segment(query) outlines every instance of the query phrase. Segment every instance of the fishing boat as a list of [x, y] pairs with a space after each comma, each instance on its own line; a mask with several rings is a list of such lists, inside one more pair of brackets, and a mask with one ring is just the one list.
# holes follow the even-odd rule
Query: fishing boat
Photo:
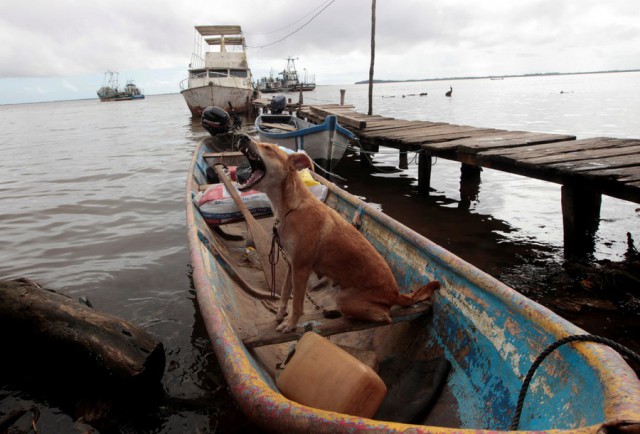
[[258, 91], [266, 93], [286, 92], [311, 91], [315, 90], [315, 75], [309, 75], [305, 68], [303, 77], [300, 77], [296, 69], [295, 62], [296, 58], [290, 58], [287, 59], [287, 64], [284, 70], [277, 75], [280, 77], [274, 77], [272, 73], [267, 77], [260, 78], [258, 82]]
[[[206, 175], [214, 169], [219, 175], [223, 163], [229, 169], [244, 160], [238, 152], [221, 151], [211, 137], [196, 145], [187, 178], [186, 209], [189, 245], [197, 300], [213, 348], [231, 392], [243, 411], [255, 423], [269, 431], [293, 433], [349, 433], [366, 431], [392, 433], [484, 433], [516, 429], [522, 432], [611, 432], [640, 422], [640, 381], [625, 360], [608, 346], [589, 342], [576, 342], [557, 347], [538, 367], [518, 412], [518, 403], [523, 379], [539, 354], [563, 337], [586, 334], [582, 330], [359, 199], [315, 174], [312, 179], [327, 190], [324, 203], [356, 226], [388, 262], [402, 291], [411, 291], [427, 281], [438, 280], [442, 285], [429, 303], [392, 311], [393, 325], [382, 325], [331, 317], [334, 288], [310, 280], [308, 300], [297, 330], [289, 333], [276, 332], [277, 294], [272, 296], [270, 279], [281, 280], [283, 269], [257, 266], [254, 257], [264, 257], [263, 237], [274, 225], [273, 217], [265, 216], [218, 225], [208, 225], [195, 198], [216, 183]], [[328, 397], [335, 401], [356, 389], [347, 385], [365, 371], [364, 364], [385, 382], [387, 393], [374, 415], [363, 416], [325, 406], [309, 405], [304, 398], [293, 397], [296, 388], [309, 395], [318, 395], [325, 385], [333, 385]], [[296, 358], [299, 375], [282, 387], [283, 378]], [[361, 393], [361, 403], [370, 401], [374, 393], [368, 389]], [[432, 363], [445, 361], [448, 369], [431, 370]], [[314, 347], [303, 341], [309, 336], [316, 336]], [[256, 249], [246, 246], [250, 231]], [[435, 391], [427, 401], [422, 398], [428, 388]], [[335, 376], [346, 371], [344, 386]], [[399, 378], [389, 373], [395, 365]]]
[[103, 86], [98, 89], [97, 94], [102, 102], [131, 100], [136, 99], [144, 99], [145, 97], [143, 91], [136, 86], [133, 80], [129, 80], [122, 90], [120, 88], [118, 82], [118, 72], [108, 71], [105, 74]]
[[205, 26], [195, 26], [195, 37], [194, 48], [187, 78], [180, 83], [181, 92], [189, 109], [194, 117], [199, 117], [207, 106], [227, 107], [230, 103], [236, 113], [245, 113], [250, 110], [254, 92], [251, 71], [248, 64], [246, 53], [246, 43], [240, 26], [226, 26], [209, 25]]
[[267, 77], [263, 77], [258, 81], [257, 86], [257, 90], [261, 93], [284, 93], [288, 92], [291, 88], [284, 87], [281, 80], [273, 76], [273, 72]]
[[329, 171], [335, 168], [343, 156], [350, 142], [358, 140], [355, 135], [340, 125], [335, 115], [327, 116], [322, 124], [314, 124], [292, 115], [267, 115], [259, 115], [255, 121], [255, 127], [261, 141], [278, 144], [283, 147], [296, 151], [304, 151], [318, 164]]
[[144, 99], [145, 97], [143, 91], [136, 86], [133, 80], [128, 80], [126, 86], [125, 84], [124, 92], [130, 95], [131, 99]]
[[288, 57], [286, 67], [281, 74], [282, 75], [281, 84], [282, 82], [282, 87], [290, 89], [292, 91], [314, 91], [316, 86], [315, 81], [315, 76], [309, 76], [305, 68], [304, 73], [305, 71], [304, 77], [300, 78], [295, 65], [295, 61], [297, 58]]

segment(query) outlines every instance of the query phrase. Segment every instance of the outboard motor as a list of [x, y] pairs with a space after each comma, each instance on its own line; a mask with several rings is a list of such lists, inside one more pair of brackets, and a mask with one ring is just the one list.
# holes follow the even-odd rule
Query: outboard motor
[[282, 113], [286, 107], [287, 102], [286, 101], [286, 97], [283, 95], [276, 95], [274, 96], [273, 96], [269, 105], [269, 109], [272, 115], [273, 114], [282, 114]]
[[209, 106], [202, 112], [201, 122], [202, 126], [213, 136], [228, 132], [232, 127], [229, 114], [224, 110], [216, 106]]

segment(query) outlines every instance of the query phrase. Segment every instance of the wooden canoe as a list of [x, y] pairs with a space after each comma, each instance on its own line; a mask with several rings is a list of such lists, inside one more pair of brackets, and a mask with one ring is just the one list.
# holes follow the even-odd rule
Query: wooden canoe
[[[267, 282], [259, 266], [248, 266], [244, 237], [247, 227], [242, 221], [213, 228], [208, 226], [192, 201], [206, 179], [207, 166], [227, 158], [214, 153], [210, 137], [196, 147], [188, 174], [186, 197], [188, 236], [198, 304], [212, 344], [230, 390], [244, 412], [256, 423], [271, 431], [298, 433], [406, 432], [419, 433], [474, 433], [509, 430], [523, 379], [536, 357], [549, 345], [561, 338], [585, 332], [557, 315], [324, 179], [315, 177], [329, 189], [325, 203], [358, 227], [360, 231], [387, 260], [402, 290], [414, 289], [430, 280], [439, 280], [442, 285], [429, 305], [394, 312], [394, 324], [383, 326], [326, 317], [309, 302], [296, 333], [283, 334], [275, 332], [275, 300], [271, 299]], [[306, 329], [329, 337], [332, 343], [353, 349], [373, 367], [383, 366], [389, 357], [400, 355], [413, 361], [426, 361], [442, 358], [450, 363], [450, 371], [433, 407], [417, 424], [360, 417], [302, 405], [282, 395], [276, 383], [277, 368]], [[640, 381], [621, 356], [609, 347], [588, 341], [561, 346], [539, 366], [527, 393], [518, 429], [524, 432], [558, 431], [595, 433], [606, 424], [613, 426], [627, 420], [637, 424], [640, 419]], [[332, 287], [309, 290], [315, 304], [330, 310]], [[258, 221], [271, 234], [272, 218], [266, 217]], [[414, 378], [413, 383], [430, 382], [429, 378]], [[390, 393], [397, 384], [387, 384]]]

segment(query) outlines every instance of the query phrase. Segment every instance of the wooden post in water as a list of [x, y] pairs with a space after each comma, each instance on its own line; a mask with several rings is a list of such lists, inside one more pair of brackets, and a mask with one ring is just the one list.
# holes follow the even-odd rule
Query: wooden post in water
[[476, 201], [478, 199], [482, 167], [463, 163], [460, 168], [461, 173], [460, 182], [460, 201], [458, 207], [460, 209], [469, 209], [472, 201]]
[[601, 193], [592, 189], [581, 186], [573, 185], [563, 185], [561, 191], [561, 197], [563, 220], [564, 244], [565, 257], [583, 257], [592, 255], [595, 248], [595, 235], [598, 229], [600, 217], [601, 197]]
[[373, 81], [374, 71], [375, 49], [375, 20], [376, 0], [372, 0], [372, 16], [371, 39], [371, 58], [369, 76], [368, 104], [368, 115], [372, 116], [372, 101]]
[[420, 194], [429, 195], [430, 189], [430, 181], [432, 161], [432, 157], [424, 150], [419, 151], [418, 166], [418, 190]]
[[402, 169], [408, 169], [408, 151], [406, 147], [400, 147], [399, 152], [399, 168]]
[[344, 89], [340, 89], [340, 105], [344, 105], [345, 98], [345, 94], [346, 90]]

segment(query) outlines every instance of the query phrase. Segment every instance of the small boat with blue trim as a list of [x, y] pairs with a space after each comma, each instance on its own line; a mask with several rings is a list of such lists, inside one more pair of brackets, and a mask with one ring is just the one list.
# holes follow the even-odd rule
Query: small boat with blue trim
[[[196, 198], [221, 182], [212, 173], [220, 174], [223, 166], [238, 176], [233, 169], [246, 161], [241, 153], [218, 149], [215, 137], [209, 137], [196, 146], [188, 173], [186, 195], [186, 220], [197, 302], [212, 345], [232, 395], [251, 421], [269, 431], [293, 433], [351, 433], [368, 431], [382, 433], [492, 433], [502, 431], [572, 433], [636, 432], [640, 424], [640, 380], [622, 356], [609, 346], [589, 341], [586, 332], [342, 189], [314, 173], [305, 184], [325, 191], [317, 197], [354, 225], [387, 261], [402, 292], [408, 291], [435, 279], [442, 284], [429, 302], [392, 311], [393, 324], [383, 325], [336, 318], [333, 299], [336, 289], [318, 275], [309, 280], [305, 312], [296, 331], [284, 334], [275, 330], [278, 293], [263, 265], [255, 263], [260, 230], [271, 235], [273, 216], [208, 224]], [[268, 268], [276, 280], [284, 278], [276, 265]], [[565, 339], [539, 364], [538, 356]], [[570, 342], [566, 337], [584, 337], [584, 341]], [[529, 380], [523, 396], [522, 388], [525, 375]]]
[[293, 115], [285, 115], [263, 114], [256, 118], [255, 125], [258, 135], [262, 141], [276, 144], [295, 151], [304, 151], [318, 164], [328, 170], [335, 168], [343, 156], [350, 142], [357, 142], [357, 137], [351, 132], [340, 125], [335, 115], [327, 116], [322, 124], [314, 124]]

